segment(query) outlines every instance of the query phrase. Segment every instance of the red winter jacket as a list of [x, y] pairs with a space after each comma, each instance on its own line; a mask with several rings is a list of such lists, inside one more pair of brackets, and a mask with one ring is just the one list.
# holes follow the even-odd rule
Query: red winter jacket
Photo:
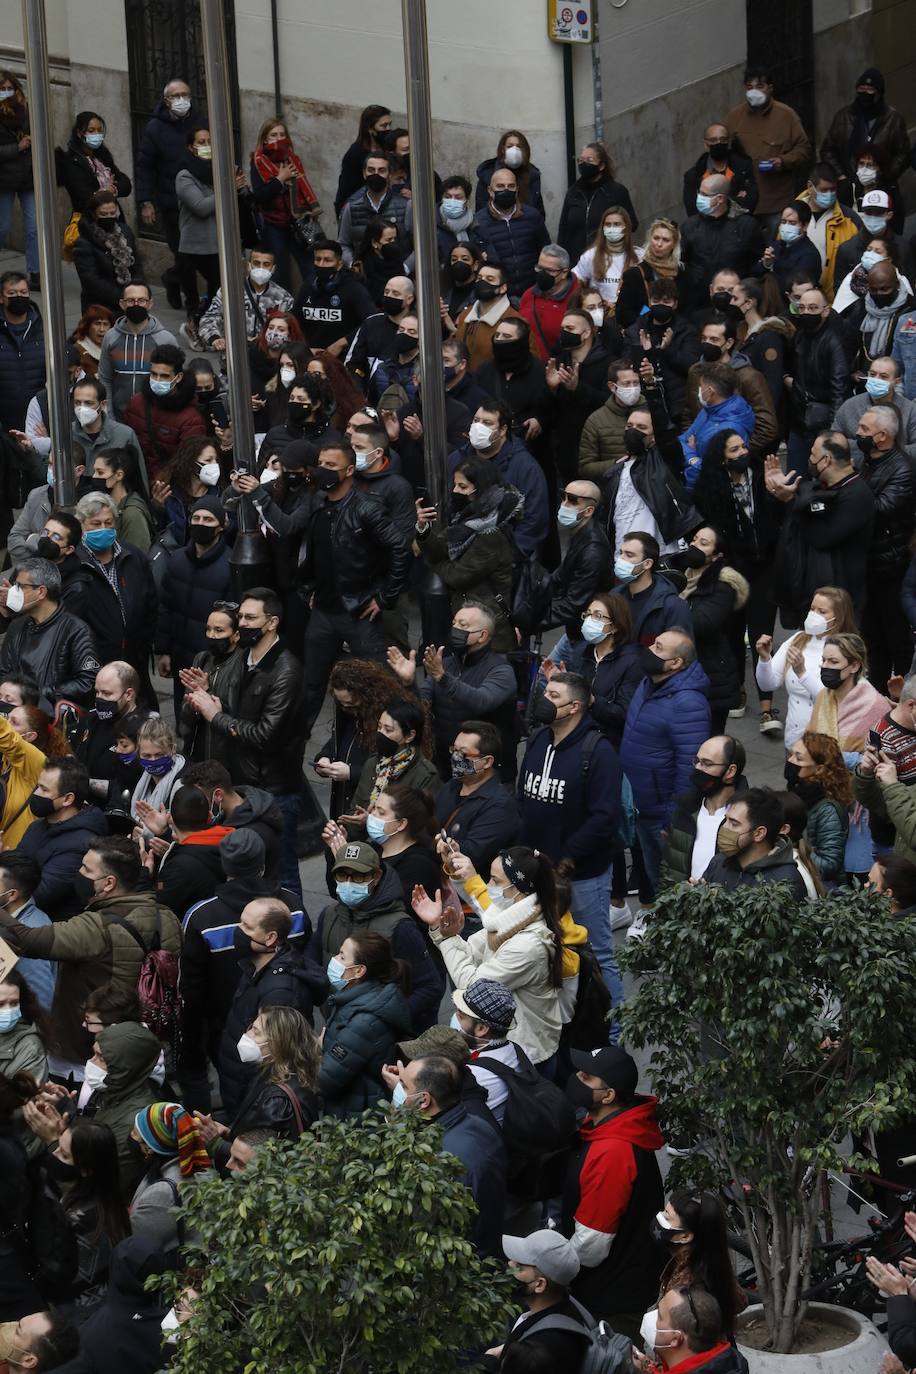
[[519, 302], [519, 312], [529, 324], [534, 352], [544, 363], [556, 348], [563, 317], [572, 309], [578, 308], [580, 283], [575, 273], [571, 272], [567, 288], [561, 298], [543, 294], [537, 286], [526, 289]]
[[202, 413], [196, 403], [193, 374], [187, 373], [168, 396], [160, 397], [150, 395], [147, 382], [128, 402], [122, 419], [136, 434], [145, 458], [151, 482], [165, 476], [180, 443], [187, 437], [206, 434], [206, 428]]

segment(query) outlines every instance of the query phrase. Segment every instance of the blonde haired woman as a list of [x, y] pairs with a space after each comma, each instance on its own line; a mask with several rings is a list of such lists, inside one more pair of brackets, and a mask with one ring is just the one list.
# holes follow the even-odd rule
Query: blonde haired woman
[[682, 270], [679, 228], [673, 221], [659, 217], [650, 225], [641, 253], [641, 261], [624, 271], [616, 304], [616, 318], [621, 328], [625, 329], [637, 320], [648, 303], [648, 286], [654, 281], [661, 279], [678, 280]]
[[822, 653], [828, 636], [855, 634], [856, 628], [851, 598], [846, 590], [833, 586], [822, 586], [814, 592], [802, 630], [785, 641], [774, 654], [771, 635], [761, 635], [755, 646], [759, 657], [756, 670], [756, 682], [762, 692], [771, 693], [784, 686], [788, 697], [784, 736], [786, 748], [790, 748], [807, 728], [815, 701], [823, 686], [820, 676]]

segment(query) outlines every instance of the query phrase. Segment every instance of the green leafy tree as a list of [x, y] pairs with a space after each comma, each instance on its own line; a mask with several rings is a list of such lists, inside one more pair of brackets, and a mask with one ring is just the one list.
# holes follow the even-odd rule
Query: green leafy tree
[[916, 1078], [916, 1000], [913, 996], [914, 946], [911, 921], [895, 919], [886, 900], [863, 890], [842, 890], [815, 902], [796, 902], [785, 885], [756, 884], [729, 891], [717, 886], [680, 884], [660, 897], [645, 939], [626, 951], [625, 966], [643, 981], [623, 1012], [623, 1034], [629, 1045], [652, 1049], [650, 1071], [667, 1128], [703, 1143], [682, 1172], [720, 1185], [734, 1181], [750, 1187], [739, 1193], [772, 1350], [789, 1352], [804, 1314], [823, 1170], [845, 1166], [838, 1149], [848, 1133], [889, 1127], [912, 1110], [912, 1085]]
[[[477, 1209], [456, 1158], [440, 1154], [441, 1131], [407, 1111], [390, 1118], [374, 1111], [354, 1120], [324, 1118], [296, 1142], [271, 1142], [260, 1149], [247, 1169], [230, 1180], [202, 1180], [187, 1188], [185, 1261], [190, 1271], [201, 1275], [192, 1317], [181, 1328], [170, 1371], [191, 1374], [210, 1369], [232, 1374], [344, 1374], [445, 1374], [458, 1369], [461, 1352], [500, 1340], [511, 1313], [511, 1280], [502, 1264], [480, 1258], [467, 1239]], [[185, 1279], [172, 1276], [164, 1284], [173, 1301]]]

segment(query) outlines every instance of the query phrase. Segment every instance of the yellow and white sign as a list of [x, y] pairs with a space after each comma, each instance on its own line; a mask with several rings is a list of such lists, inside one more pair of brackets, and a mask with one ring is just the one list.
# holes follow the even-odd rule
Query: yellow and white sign
[[548, 37], [553, 41], [559, 43], [589, 43], [593, 42], [592, 10], [593, 0], [548, 0]]

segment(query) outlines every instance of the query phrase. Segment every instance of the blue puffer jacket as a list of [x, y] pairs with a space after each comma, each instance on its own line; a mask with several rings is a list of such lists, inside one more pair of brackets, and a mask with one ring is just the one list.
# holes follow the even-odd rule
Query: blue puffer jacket
[[386, 1096], [380, 1074], [381, 1066], [398, 1060], [397, 1041], [412, 1035], [411, 1015], [406, 999], [396, 984], [362, 980], [334, 992], [325, 1005], [326, 1025], [318, 1086], [327, 1112], [337, 1116], [357, 1115]]
[[178, 171], [184, 166], [187, 155], [187, 141], [192, 131], [207, 126], [207, 118], [194, 107], [181, 119], [174, 119], [164, 101], [160, 100], [142, 134], [135, 164], [135, 199], [138, 206], [150, 201], [162, 209], [178, 210], [175, 182]]
[[0, 423], [6, 429], [24, 430], [26, 412], [30, 400], [44, 385], [46, 376], [43, 325], [38, 308], [30, 300], [28, 313], [22, 329], [13, 330], [4, 316], [0, 313]]
[[632, 786], [636, 808], [641, 816], [667, 824], [672, 814], [675, 796], [687, 790], [697, 749], [710, 734], [710, 710], [707, 694], [709, 680], [697, 661], [657, 686], [646, 676], [638, 686], [629, 707], [620, 748], [620, 763]]
[[[737, 431], [747, 443], [755, 425], [755, 417], [752, 408], [742, 396], [735, 394], [716, 405], [702, 407], [691, 425], [680, 437], [685, 459], [685, 484], [688, 490], [692, 490], [699, 476], [706, 449], [713, 436], [721, 430], [729, 428]], [[694, 446], [690, 445], [691, 436], [694, 440]]]
[[507, 272], [509, 296], [518, 301], [526, 289], [534, 284], [535, 268], [540, 251], [550, 240], [543, 218], [531, 205], [522, 205], [520, 213], [508, 219], [491, 213], [488, 205], [477, 213], [472, 231], [473, 239], [486, 253], [489, 260], [501, 263]]

